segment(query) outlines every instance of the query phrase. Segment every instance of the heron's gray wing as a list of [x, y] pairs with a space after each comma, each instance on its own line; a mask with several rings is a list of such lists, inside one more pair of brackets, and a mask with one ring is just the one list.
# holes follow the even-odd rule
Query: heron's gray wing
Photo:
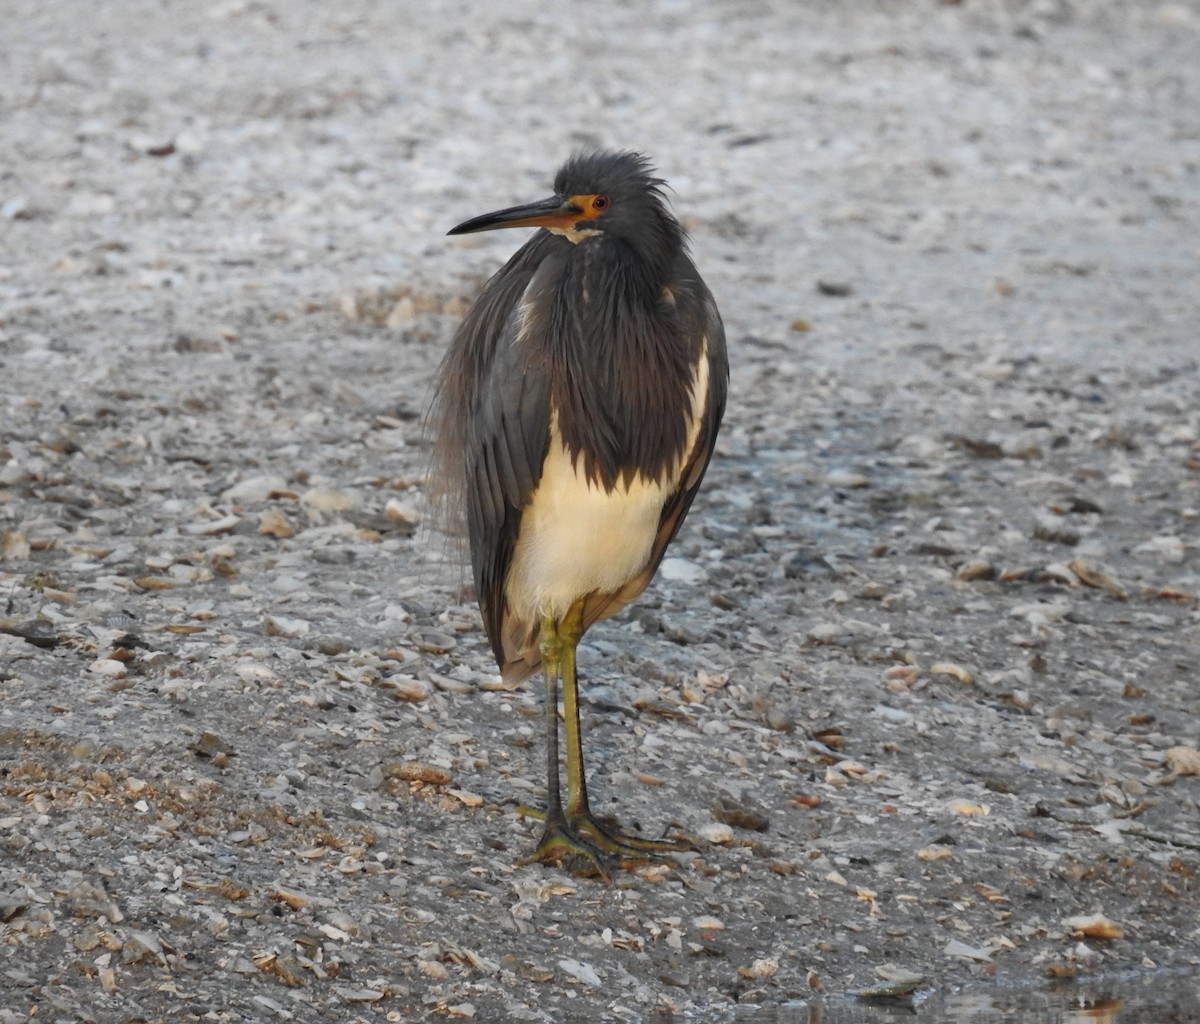
[[463, 344], [476, 347], [470, 358], [474, 372], [471, 400], [462, 411], [465, 419], [462, 443], [466, 514], [474, 577], [485, 628], [498, 664], [503, 668], [514, 652], [505, 650], [504, 634], [513, 627], [506, 622], [505, 588], [517, 541], [522, 514], [539, 481], [550, 438], [550, 401], [547, 374], [539, 364], [537, 340], [533, 335], [545, 321], [543, 306], [561, 257], [561, 246], [570, 244], [547, 233], [540, 233], [490, 282], [479, 302], [480, 312], [473, 323], [463, 323], [471, 338]]
[[679, 485], [664, 504], [650, 558], [644, 570], [616, 592], [591, 594], [586, 600], [583, 615], [584, 628], [615, 614], [642, 592], [655, 575], [669, 545], [676, 535], [699, 489], [713, 452], [726, 401], [729, 374], [725, 332], [715, 301], [689, 262], [678, 292], [681, 324], [698, 353], [706, 351], [708, 363], [708, 397], [695, 443], [682, 469]]

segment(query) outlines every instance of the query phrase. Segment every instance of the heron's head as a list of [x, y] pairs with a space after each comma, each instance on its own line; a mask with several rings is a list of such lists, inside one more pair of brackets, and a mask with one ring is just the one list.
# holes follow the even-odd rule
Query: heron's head
[[470, 219], [450, 230], [449, 235], [517, 227], [543, 227], [576, 243], [602, 234], [621, 239], [649, 258], [674, 255], [682, 243], [682, 230], [666, 207], [663, 191], [665, 181], [656, 177], [648, 159], [635, 152], [576, 153], [557, 172], [552, 197]]

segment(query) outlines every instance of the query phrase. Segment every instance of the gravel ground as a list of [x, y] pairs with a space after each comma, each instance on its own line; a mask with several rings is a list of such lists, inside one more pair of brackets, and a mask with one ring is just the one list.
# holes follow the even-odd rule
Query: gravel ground
[[[1199, 965], [1200, 379], [1198, 357], [1200, 11], [1194, 3], [614, 4], [604, 6], [259, 3], [71, 5], [9, 0], [0, 81], [0, 622], [0, 1021], [637, 1020], [659, 1013], [826, 999], [877, 986], [945, 993], [967, 984]], [[512, 234], [457, 241], [442, 234], [461, 218], [543, 194], [566, 152], [592, 143], [645, 149], [674, 187], [695, 255], [725, 313], [734, 368], [729, 414], [706, 487], [658, 580], [634, 607], [585, 638], [587, 740], [598, 802], [626, 824], [699, 836], [698, 851], [603, 882], [515, 864], [539, 829], [515, 810], [543, 793], [538, 687], [500, 691], [475, 612], [422, 509], [428, 446], [419, 424], [431, 376], [470, 296], [518, 241]]]

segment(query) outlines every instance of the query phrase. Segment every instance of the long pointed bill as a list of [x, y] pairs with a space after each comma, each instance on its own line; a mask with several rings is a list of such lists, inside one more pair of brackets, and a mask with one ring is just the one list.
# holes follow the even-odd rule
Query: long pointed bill
[[570, 229], [583, 217], [583, 211], [572, 203], [555, 196], [549, 198], [472, 218], [451, 229], [447, 234], [455, 235], [507, 228], [538, 227]]

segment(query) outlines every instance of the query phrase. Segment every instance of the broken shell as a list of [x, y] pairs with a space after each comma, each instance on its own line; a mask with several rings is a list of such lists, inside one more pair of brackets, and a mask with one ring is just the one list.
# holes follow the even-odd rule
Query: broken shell
[[134, 580], [135, 585], [144, 590], [164, 590], [173, 589], [179, 585], [176, 580], [160, 576], [142, 576]]
[[390, 779], [397, 779], [409, 782], [418, 782], [433, 785], [450, 785], [453, 781], [453, 777], [450, 772], [432, 765], [417, 762], [390, 763], [383, 766], [383, 777]]
[[102, 658], [91, 663], [88, 670], [94, 673], [116, 679], [124, 678], [127, 674], [127, 667], [122, 661], [110, 658]]
[[299, 893], [280, 888], [276, 888], [270, 892], [271, 897], [285, 904], [293, 909], [301, 909], [310, 905], [311, 901], [309, 898]]
[[892, 999], [908, 995], [925, 980], [921, 973], [906, 970], [892, 965], [880, 965], [875, 972], [883, 979], [882, 983], [858, 990], [855, 994], [860, 1000]]
[[286, 539], [294, 536], [296, 531], [285, 514], [277, 508], [266, 508], [259, 518], [258, 533], [280, 539]]
[[982, 560], [972, 560], [961, 565], [955, 576], [960, 580], [970, 582], [984, 580], [995, 580], [998, 574], [996, 567], [989, 562]]
[[415, 507], [396, 498], [389, 498], [384, 507], [384, 515], [390, 520], [415, 526], [421, 518]]
[[424, 701], [429, 697], [431, 690], [429, 683], [410, 676], [392, 676], [380, 680], [379, 685], [390, 693], [393, 698], [398, 701], [417, 702]]
[[1164, 763], [1168, 770], [1177, 775], [1200, 775], [1200, 750], [1184, 746], [1176, 746], [1167, 750], [1164, 757]]
[[432, 654], [444, 654], [453, 650], [456, 646], [456, 640], [447, 634], [433, 631], [426, 631], [412, 635], [412, 643], [422, 652]]
[[264, 631], [269, 636], [280, 636], [290, 638], [302, 637], [310, 631], [310, 623], [305, 620], [273, 615], [266, 615], [263, 621]]
[[1064, 923], [1073, 935], [1103, 940], [1115, 940], [1123, 937], [1123, 928], [1100, 913], [1089, 916], [1077, 916], [1069, 919]]
[[766, 831], [769, 826], [769, 817], [758, 809], [743, 802], [739, 802], [727, 794], [722, 794], [712, 801], [711, 812], [717, 822], [739, 828], [755, 831]]
[[300, 499], [303, 505], [318, 511], [327, 512], [341, 512], [351, 510], [359, 504], [355, 496], [347, 492], [329, 488], [312, 488], [302, 494]]
[[966, 816], [985, 816], [990, 813], [990, 809], [987, 805], [983, 805], [962, 799], [955, 799], [948, 802], [946, 807], [949, 811]]
[[769, 978], [776, 974], [780, 965], [778, 960], [771, 958], [758, 958], [748, 967], [740, 967], [737, 972], [740, 977], [747, 979]]
[[956, 679], [965, 685], [969, 685], [974, 681], [972, 676], [968, 671], [953, 663], [945, 662], [940, 662], [931, 666], [929, 670], [931, 675], [942, 675], [949, 676]]
[[235, 515], [228, 515], [217, 519], [188, 525], [184, 530], [189, 534], [203, 536], [214, 536], [230, 532], [240, 524], [241, 518]]
[[700, 838], [706, 842], [716, 845], [723, 845], [731, 843], [734, 837], [733, 831], [727, 824], [719, 823], [707, 823], [699, 828], [698, 833]]

